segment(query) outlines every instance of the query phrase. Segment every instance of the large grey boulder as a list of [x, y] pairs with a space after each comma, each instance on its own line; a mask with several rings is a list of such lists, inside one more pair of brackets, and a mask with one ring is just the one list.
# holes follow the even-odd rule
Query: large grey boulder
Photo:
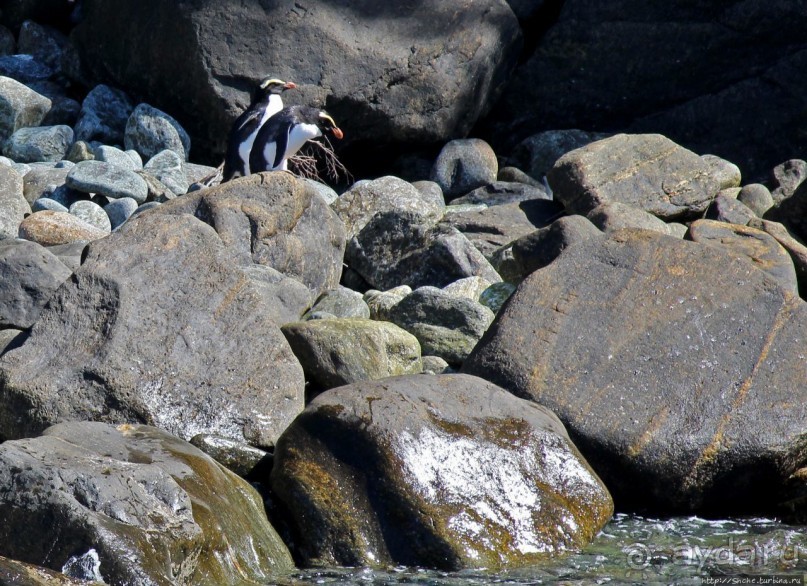
[[21, 128], [38, 126], [42, 121], [51, 107], [51, 100], [29, 88], [25, 85], [11, 78], [0, 76], [0, 144], [4, 143], [14, 132]]
[[673, 220], [701, 215], [719, 191], [720, 183], [711, 166], [694, 153], [678, 145], [661, 135], [632, 135], [621, 134], [589, 144], [563, 155], [549, 171], [548, 178], [555, 198], [565, 206], [567, 212], [585, 215], [599, 205], [608, 202], [617, 202], [635, 206], [665, 220]]
[[803, 464], [802, 442], [807, 406], [807, 362], [803, 359], [807, 322], [807, 305], [764, 272], [719, 249], [645, 231], [625, 231], [568, 249], [551, 264], [523, 281], [464, 365], [462, 371], [480, 376], [552, 409], [566, 425], [579, 448], [606, 483], [621, 509], [729, 514], [775, 510], [783, 497], [784, 481]]
[[248, 265], [253, 263], [266, 265], [305, 284], [316, 296], [337, 286], [341, 275], [345, 246], [345, 229], [343, 223], [307, 183], [285, 172], [255, 174], [183, 196], [161, 206], [158, 214], [191, 214], [210, 224], [241, 264]]
[[[521, 45], [518, 23], [508, 6], [499, 0], [461, 0], [448, 4], [424, 2], [382, 4], [357, 0], [338, 6], [326, 1], [314, 0], [300, 7], [262, 2], [216, 4], [197, 2], [181, 6], [167, 0], [123, 1], [111, 5], [101, 0], [83, 1], [83, 19], [72, 35], [89, 73], [137, 94], [164, 111], [177, 114], [201, 152], [223, 153], [229, 126], [245, 106], [256, 83], [266, 74], [297, 83], [298, 89], [284, 98], [290, 103], [325, 106], [338, 122], [349, 121], [346, 141], [361, 142], [375, 150], [383, 142], [434, 143], [467, 134], [511, 71]], [[238, 30], [238, 50], [233, 50], [232, 33]], [[306, 59], [289, 59], [295, 55], [307, 55]]]
[[201, 432], [218, 434], [268, 447], [303, 407], [303, 372], [275, 323], [270, 300], [260, 295], [211, 227], [190, 216], [169, 216], [150, 213], [130, 221], [108, 237], [90, 244], [82, 265], [51, 299], [22, 346], [0, 357], [0, 429], [11, 438], [33, 435], [52, 424], [64, 421], [142, 422], [155, 425], [187, 440]]
[[38, 317], [42, 309], [58, 287], [71, 275], [72, 271], [55, 256], [43, 247], [32, 242], [8, 239], [0, 241], [0, 327], [6, 328], [10, 327], [24, 329], [31, 327]]
[[476, 377], [460, 375], [415, 375], [354, 384], [325, 392], [314, 399], [278, 442], [270, 486], [288, 510], [297, 554], [303, 564], [386, 567], [398, 565], [446, 569], [477, 568], [495, 569], [531, 565], [587, 543], [612, 515], [612, 504], [608, 492], [571, 443], [561, 423], [549, 410], [516, 397]]
[[[41, 437], [4, 442], [0, 447], [0, 478], [4, 486], [14, 488], [0, 494], [0, 512], [5, 520], [0, 529], [0, 555], [110, 584], [193, 584], [213, 586], [246, 582], [265, 583], [294, 569], [290, 554], [266, 519], [260, 496], [250, 485], [186, 442], [154, 427], [83, 422], [62, 424], [47, 429]], [[82, 561], [94, 571], [89, 575], [78, 571]]]

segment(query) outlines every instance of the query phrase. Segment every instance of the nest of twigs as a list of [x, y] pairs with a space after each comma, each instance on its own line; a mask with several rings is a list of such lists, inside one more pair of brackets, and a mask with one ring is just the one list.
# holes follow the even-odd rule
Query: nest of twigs
[[327, 137], [323, 136], [319, 139], [308, 141], [301, 151], [288, 159], [288, 166], [290, 171], [298, 176], [322, 181], [323, 177], [334, 183], [344, 180], [345, 183], [352, 183], [353, 179], [352, 175], [340, 161], [336, 155], [332, 145]]

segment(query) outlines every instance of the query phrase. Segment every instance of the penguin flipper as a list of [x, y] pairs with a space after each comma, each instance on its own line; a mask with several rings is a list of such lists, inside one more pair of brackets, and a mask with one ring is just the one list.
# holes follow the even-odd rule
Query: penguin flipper
[[286, 158], [286, 153], [288, 148], [290, 136], [292, 129], [292, 125], [288, 125], [285, 132], [278, 133], [277, 144], [275, 152], [275, 157], [271, 168], [274, 170], [280, 169]]

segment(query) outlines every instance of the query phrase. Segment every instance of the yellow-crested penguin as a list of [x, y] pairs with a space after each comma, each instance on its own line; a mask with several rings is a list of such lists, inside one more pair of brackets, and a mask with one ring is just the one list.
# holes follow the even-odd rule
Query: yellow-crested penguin
[[323, 110], [305, 106], [292, 106], [283, 109], [264, 124], [256, 136], [250, 156], [249, 164], [252, 172], [287, 170], [287, 160], [297, 152], [307, 141], [329, 133], [338, 139], [342, 139], [344, 135], [329, 114]]
[[282, 110], [283, 106], [281, 95], [283, 91], [297, 87], [294, 83], [272, 78], [264, 78], [255, 90], [249, 107], [235, 121], [229, 135], [222, 180], [227, 181], [237, 176], [245, 176], [250, 174], [249, 156], [255, 139], [261, 127], [273, 116]]

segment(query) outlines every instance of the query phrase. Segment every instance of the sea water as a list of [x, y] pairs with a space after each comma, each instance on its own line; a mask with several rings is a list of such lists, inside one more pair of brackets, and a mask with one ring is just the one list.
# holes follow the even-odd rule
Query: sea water
[[[361, 568], [318, 570], [301, 570], [282, 584], [291, 586], [316, 585], [403, 585], [444, 586], [574, 584], [690, 584], [694, 585], [718, 583], [735, 584], [807, 584], [807, 527], [787, 525], [774, 520], [758, 518], [722, 520], [707, 520], [696, 517], [685, 517], [662, 520], [618, 513], [589, 546], [581, 551], [557, 558], [540, 566], [502, 572], [467, 571], [450, 573], [414, 568], [400, 568], [384, 571]], [[723, 578], [724, 582], [716, 582], [713, 578]]]

